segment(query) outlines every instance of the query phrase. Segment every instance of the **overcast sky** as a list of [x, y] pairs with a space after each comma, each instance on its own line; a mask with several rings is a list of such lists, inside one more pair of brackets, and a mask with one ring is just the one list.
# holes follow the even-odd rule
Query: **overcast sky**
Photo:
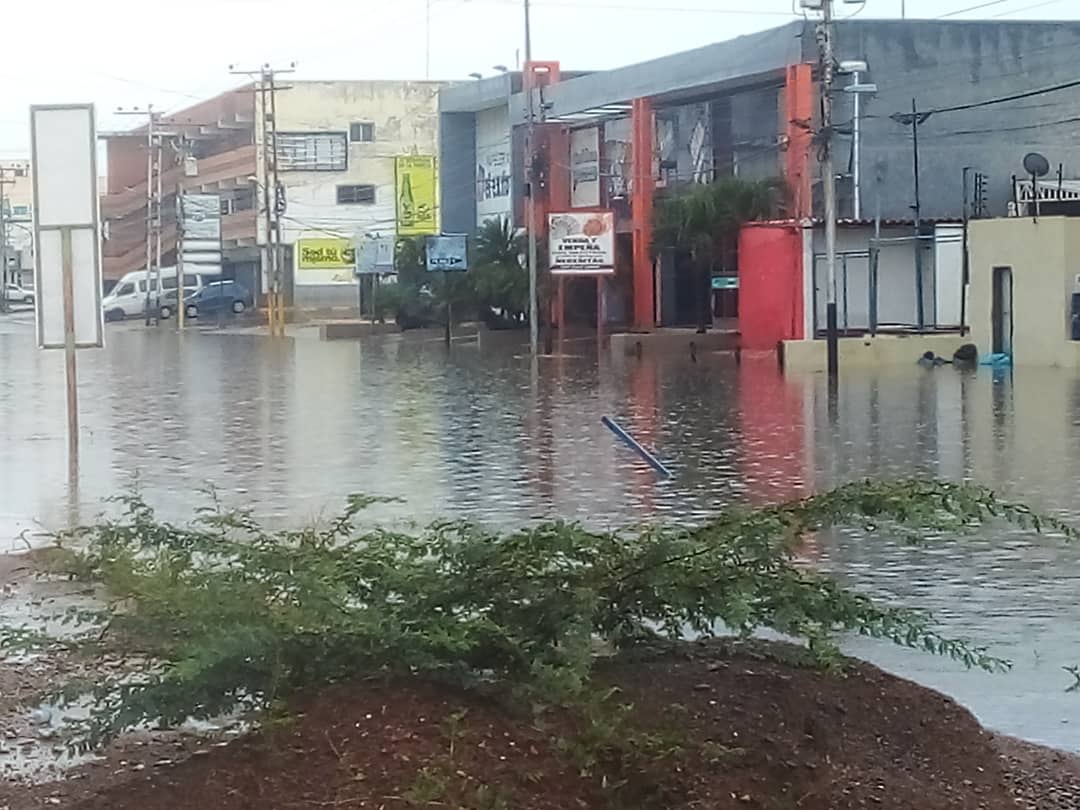
[[[230, 63], [249, 68], [268, 61], [281, 67], [297, 61], [299, 79], [425, 78], [425, 0], [186, 0], [176, 3], [154, 3], [143, 0], [14, 0], [3, 3], [0, 69], [0, 157], [21, 157], [28, 152], [27, 108], [30, 103], [96, 102], [101, 130], [133, 126], [134, 120], [110, 114], [117, 108], [153, 103], [158, 108], [177, 109], [242, 82], [227, 71]], [[797, 18], [792, 9], [799, 0], [533, 0], [534, 57], [559, 60], [566, 69], [603, 69], [631, 63], [780, 25]], [[462, 79], [475, 70], [489, 75], [496, 64], [513, 67], [523, 42], [522, 0], [432, 0], [431, 79]], [[1079, 0], [906, 0], [908, 17], [971, 19], [1080, 19]], [[861, 15], [878, 18], [899, 17], [902, 0], [867, 0]], [[837, 3], [841, 16], [859, 8]]]

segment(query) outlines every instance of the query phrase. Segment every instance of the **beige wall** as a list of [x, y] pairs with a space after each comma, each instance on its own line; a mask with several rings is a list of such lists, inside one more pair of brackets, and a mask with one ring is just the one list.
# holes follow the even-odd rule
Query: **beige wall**
[[[406, 154], [436, 155], [437, 151], [438, 121], [437, 94], [441, 83], [400, 81], [289, 81], [289, 88], [277, 95], [278, 130], [284, 132], [347, 131], [352, 122], [365, 122], [374, 124], [374, 143], [349, 143], [348, 168], [343, 172], [283, 172], [280, 178], [287, 188], [289, 220], [283, 221], [283, 242], [290, 243], [305, 235], [327, 237], [327, 231], [351, 237], [358, 231], [394, 233], [395, 226], [394, 157]], [[337, 185], [370, 184], [376, 186], [376, 203], [372, 205], [337, 205]]]
[[975, 220], [970, 223], [969, 242], [970, 263], [969, 316], [972, 340], [983, 354], [992, 351], [992, 296], [994, 267], [1010, 267], [1012, 271], [1013, 364], [1020, 365], [1080, 366], [1080, 342], [1070, 341], [1070, 301], [1080, 266], [1080, 220], [1062, 217], [1044, 217], [1036, 221], [1030, 218]]
[[[838, 357], [841, 368], [879, 368], [885, 366], [914, 365], [928, 351], [949, 360], [960, 346], [972, 341], [967, 337], [962, 337], [958, 334], [944, 334], [880, 335], [873, 337], [841, 338], [838, 343], [839, 352]], [[811, 371], [824, 371], [827, 366], [827, 340], [818, 340], [783, 341], [784, 368], [788, 370]]]

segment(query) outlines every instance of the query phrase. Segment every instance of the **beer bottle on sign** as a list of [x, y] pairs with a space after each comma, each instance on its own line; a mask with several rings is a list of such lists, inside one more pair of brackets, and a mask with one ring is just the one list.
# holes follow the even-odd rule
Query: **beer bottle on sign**
[[399, 202], [399, 216], [400, 220], [399, 225], [405, 227], [413, 227], [416, 222], [416, 215], [415, 202], [411, 185], [411, 175], [406, 173], [402, 177], [402, 184]]

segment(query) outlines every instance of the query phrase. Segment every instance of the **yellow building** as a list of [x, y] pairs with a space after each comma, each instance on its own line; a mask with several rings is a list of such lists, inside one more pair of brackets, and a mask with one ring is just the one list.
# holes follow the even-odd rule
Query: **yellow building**
[[971, 327], [971, 340], [983, 354], [990, 352], [1012, 355], [1013, 365], [1080, 367], [1080, 219], [1055, 216], [973, 220], [969, 227], [969, 320]]

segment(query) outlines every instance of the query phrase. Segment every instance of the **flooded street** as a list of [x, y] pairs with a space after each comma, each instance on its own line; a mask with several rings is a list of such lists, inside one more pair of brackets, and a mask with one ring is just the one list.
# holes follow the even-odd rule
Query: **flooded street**
[[[80, 352], [82, 455], [77, 493], [68, 491], [62, 353], [36, 351], [29, 312], [0, 319], [0, 549], [19, 548], [19, 537], [63, 527], [72, 516], [85, 521], [106, 507], [101, 500], [138, 482], [148, 499], [168, 519], [188, 519], [206, 483], [216, 484], [226, 505], [250, 507], [264, 520], [302, 523], [337, 509], [351, 492], [400, 497], [403, 503], [377, 507], [371, 516], [380, 520], [465, 515], [505, 527], [548, 515], [609, 527], [649, 519], [695, 521], [726, 505], [787, 499], [862, 476], [971, 478], [1080, 524], [1080, 377], [1055, 370], [964, 373], [913, 367], [844, 375], [836, 425], [830, 423], [823, 376], [781, 378], [771, 360], [736, 363], [727, 357], [612, 358], [589, 341], [565, 343], [564, 357], [542, 360], [536, 380], [518, 348], [487, 337], [458, 342], [447, 357], [441, 342], [392, 336], [365, 343], [322, 343], [313, 328], [276, 343], [257, 335], [110, 328], [106, 350]], [[923, 549], [854, 533], [815, 538], [806, 551], [812, 561], [865, 588], [935, 612], [952, 634], [969, 637], [1016, 664], [1009, 675], [972, 674], [949, 662], [877, 643], [854, 641], [849, 651], [958, 698], [992, 729], [1080, 752], [1080, 694], [1065, 693], [1074, 680], [1062, 667], [1080, 665], [1080, 548], [1000, 530]], [[673, 468], [674, 479], [662, 483], [600, 424], [609, 414]]]

